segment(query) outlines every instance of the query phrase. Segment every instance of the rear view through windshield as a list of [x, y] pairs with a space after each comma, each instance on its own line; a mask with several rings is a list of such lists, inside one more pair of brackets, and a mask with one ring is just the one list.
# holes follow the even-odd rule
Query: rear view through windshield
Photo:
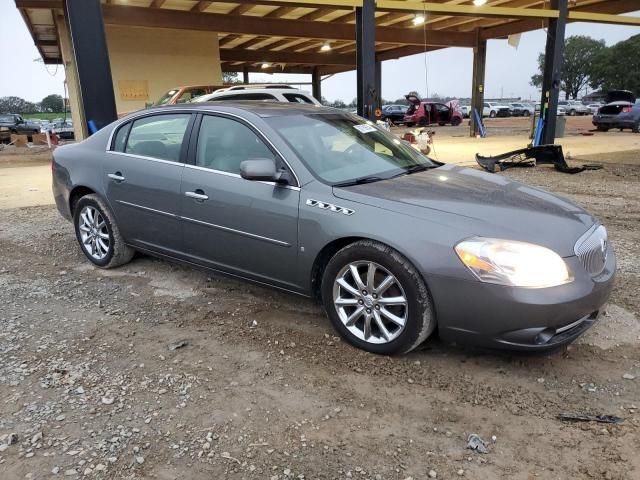
[[265, 120], [278, 131], [284, 140], [296, 153], [316, 177], [328, 184], [343, 183], [366, 177], [381, 180], [402, 174], [408, 170], [422, 166], [430, 168], [438, 165], [418, 152], [409, 145], [371, 123], [357, 117], [345, 114], [311, 114], [307, 115], [290, 115], [269, 118]]

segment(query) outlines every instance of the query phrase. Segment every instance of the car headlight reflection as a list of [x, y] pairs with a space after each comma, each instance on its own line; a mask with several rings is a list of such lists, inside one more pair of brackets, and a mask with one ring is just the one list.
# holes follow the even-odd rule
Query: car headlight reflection
[[454, 247], [459, 258], [480, 281], [516, 287], [540, 288], [560, 285], [573, 280], [565, 262], [559, 255], [547, 248], [538, 245], [515, 241], [476, 237], [462, 241]]

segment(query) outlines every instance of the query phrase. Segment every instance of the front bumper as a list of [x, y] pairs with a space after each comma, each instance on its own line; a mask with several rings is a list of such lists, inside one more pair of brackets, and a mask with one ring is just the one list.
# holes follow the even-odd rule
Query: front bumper
[[518, 350], [549, 350], [572, 342], [597, 322], [602, 307], [607, 300], [613, 287], [616, 265], [614, 250], [609, 247], [605, 269], [596, 277], [590, 277], [576, 257], [565, 258], [575, 279], [570, 283], [550, 288], [534, 289], [508, 287], [469, 280], [463, 280], [446, 277], [426, 277], [434, 302], [440, 335], [443, 340], [451, 342], [491, 348]]

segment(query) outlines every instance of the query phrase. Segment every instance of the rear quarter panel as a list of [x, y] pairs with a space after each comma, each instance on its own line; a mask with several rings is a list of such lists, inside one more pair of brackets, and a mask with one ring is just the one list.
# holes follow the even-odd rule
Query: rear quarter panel
[[61, 214], [67, 219], [71, 219], [72, 214], [69, 203], [70, 196], [74, 189], [80, 187], [88, 188], [106, 200], [104, 193], [104, 184], [102, 176], [102, 166], [106, 156], [106, 149], [112, 127], [108, 126], [88, 139], [79, 143], [57, 147], [53, 154], [53, 164], [52, 168], [53, 182], [52, 188], [57, 207]]

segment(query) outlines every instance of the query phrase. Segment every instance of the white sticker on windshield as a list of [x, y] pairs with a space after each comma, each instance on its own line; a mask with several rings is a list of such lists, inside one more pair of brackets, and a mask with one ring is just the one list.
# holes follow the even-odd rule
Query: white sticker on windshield
[[376, 130], [376, 128], [370, 125], [366, 124], [358, 124], [353, 127], [361, 133], [365, 134], [373, 132], [377, 131]]

